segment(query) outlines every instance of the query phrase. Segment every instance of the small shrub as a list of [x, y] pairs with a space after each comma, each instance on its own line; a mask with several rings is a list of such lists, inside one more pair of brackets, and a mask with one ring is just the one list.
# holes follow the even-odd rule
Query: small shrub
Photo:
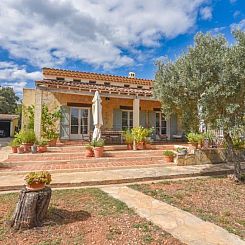
[[21, 145], [20, 144], [19, 140], [15, 138], [14, 140], [9, 143], [9, 146], [13, 147], [17, 147]]
[[105, 144], [104, 140], [100, 138], [101, 139], [96, 140], [92, 140], [91, 145], [91, 146], [96, 147], [103, 147]]
[[127, 130], [123, 132], [123, 136], [126, 144], [133, 144], [134, 138], [133, 134], [132, 134], [131, 130]]
[[43, 172], [31, 172], [26, 175], [25, 178], [26, 183], [30, 185], [30, 184], [38, 182], [48, 184], [50, 184], [52, 180], [51, 178], [51, 174], [50, 173], [46, 171], [41, 171]]
[[34, 131], [31, 129], [27, 130], [22, 130], [18, 133], [15, 136], [16, 141], [20, 143], [20, 144], [25, 143], [34, 143], [36, 141], [36, 137]]
[[174, 152], [169, 150], [165, 150], [164, 152], [163, 150], [163, 155], [166, 156], [174, 157], [175, 155], [175, 153]]

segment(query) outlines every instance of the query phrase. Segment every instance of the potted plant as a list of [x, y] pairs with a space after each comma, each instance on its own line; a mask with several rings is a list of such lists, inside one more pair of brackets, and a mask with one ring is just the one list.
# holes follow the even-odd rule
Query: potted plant
[[172, 151], [168, 150], [165, 150], [163, 153], [164, 161], [168, 163], [171, 162], [173, 162], [174, 158], [176, 154]]
[[54, 131], [56, 130], [52, 129], [51, 130], [47, 132], [46, 136], [48, 140], [48, 146], [51, 147], [55, 147], [57, 143], [57, 140], [59, 136], [60, 135], [56, 132]]
[[183, 147], [178, 147], [177, 150], [178, 155], [186, 155], [188, 152], [187, 148]]
[[93, 157], [94, 155], [93, 147], [89, 144], [88, 144], [86, 145], [85, 146], [85, 157]]
[[17, 149], [20, 145], [19, 141], [15, 138], [11, 143], [10, 141], [10, 144], [8, 145], [10, 145], [12, 149], [12, 153], [17, 153]]
[[47, 141], [45, 140], [40, 140], [37, 145], [37, 150], [39, 153], [43, 153], [47, 151]]
[[132, 130], [127, 130], [123, 132], [123, 134], [124, 140], [127, 145], [127, 149], [130, 150], [134, 149], [133, 148], [133, 145], [134, 137], [131, 131]]
[[24, 152], [29, 152], [31, 150], [31, 146], [32, 146], [36, 139], [34, 131], [30, 129], [28, 130], [24, 129], [26, 130], [21, 130], [20, 132], [15, 135], [15, 137], [19, 143], [20, 141], [22, 146], [23, 146], [24, 150]]
[[19, 154], [23, 154], [24, 152], [24, 147], [20, 145], [21, 146], [17, 147], [17, 153]]
[[187, 136], [188, 142], [196, 149], [198, 148], [198, 144], [200, 141], [200, 135], [197, 133], [190, 132]]
[[27, 184], [26, 188], [29, 190], [35, 191], [38, 190], [45, 188], [45, 184], [46, 185], [50, 184], [52, 179], [51, 180], [51, 175], [50, 173], [46, 171], [41, 171], [43, 172], [31, 172], [29, 173], [25, 176], [25, 180]]
[[103, 156], [104, 148], [104, 141], [103, 139], [99, 139], [97, 140], [93, 140], [91, 143], [91, 144], [94, 148], [93, 147], [94, 155], [97, 159], [98, 158]]
[[149, 137], [152, 132], [153, 129], [151, 127], [150, 129], [142, 127], [141, 125], [140, 127], [136, 127], [132, 129], [132, 134], [134, 138], [136, 144], [136, 148], [139, 150], [145, 149], [145, 146], [146, 138]]

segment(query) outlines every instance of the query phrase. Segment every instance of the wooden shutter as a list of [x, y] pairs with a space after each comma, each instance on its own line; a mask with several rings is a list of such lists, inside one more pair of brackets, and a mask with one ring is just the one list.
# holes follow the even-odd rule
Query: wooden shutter
[[119, 109], [114, 109], [113, 112], [113, 129], [116, 130], [122, 130], [122, 111]]
[[70, 108], [66, 106], [61, 106], [61, 114], [62, 116], [60, 122], [60, 138], [63, 139], [69, 139], [70, 137]]

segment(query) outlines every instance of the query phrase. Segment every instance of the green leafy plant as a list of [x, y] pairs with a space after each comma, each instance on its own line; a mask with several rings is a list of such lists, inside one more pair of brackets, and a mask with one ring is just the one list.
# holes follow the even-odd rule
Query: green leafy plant
[[126, 144], [133, 144], [134, 138], [133, 134], [132, 134], [131, 130], [127, 130], [123, 132], [123, 137], [125, 141]]
[[35, 143], [39, 146], [46, 146], [48, 143], [48, 141], [44, 139], [42, 139], [38, 141]]
[[96, 147], [103, 147], [105, 145], [105, 141], [104, 140], [100, 138], [101, 139], [96, 140], [92, 140], [91, 145], [91, 146]]
[[42, 172], [31, 172], [26, 175], [25, 178], [26, 183], [30, 185], [30, 184], [35, 183], [41, 183], [50, 184], [52, 180], [51, 175], [49, 172], [45, 171], [40, 171]]
[[174, 157], [176, 154], [172, 151], [168, 150], [164, 150], [166, 151], [163, 151], [163, 155], [165, 156]]
[[59, 109], [52, 112], [50, 112], [47, 105], [43, 105], [42, 108], [41, 123], [42, 133], [42, 137], [49, 140], [56, 139], [57, 139], [59, 135], [57, 132], [57, 121], [62, 117], [61, 112]]
[[21, 145], [20, 144], [19, 140], [17, 140], [16, 138], [10, 142], [9, 145], [9, 146], [13, 147], [17, 147]]
[[90, 150], [94, 147], [90, 144], [86, 144], [85, 147], [85, 149]]
[[21, 143], [19, 144], [34, 143], [36, 141], [36, 137], [34, 131], [31, 129], [26, 129], [22, 130], [18, 133], [15, 136], [16, 142]]
[[190, 132], [187, 136], [187, 138], [189, 142], [194, 144], [199, 143], [201, 143], [203, 140], [203, 136], [202, 134]]
[[143, 142], [145, 142], [147, 137], [148, 137], [152, 134], [153, 130], [153, 128], [145, 128], [141, 126], [140, 127], [136, 127], [131, 130], [133, 137], [136, 143]]

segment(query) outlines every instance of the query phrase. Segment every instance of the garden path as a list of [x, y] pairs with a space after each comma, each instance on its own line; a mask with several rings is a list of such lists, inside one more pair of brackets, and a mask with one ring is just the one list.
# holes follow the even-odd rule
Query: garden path
[[171, 234], [176, 238], [185, 243], [191, 245], [244, 245], [245, 243], [237, 236], [212, 223], [204, 221], [197, 217], [185, 211], [179, 209], [168, 204], [155, 199], [142, 193], [132, 189], [125, 186], [121, 187], [106, 187], [100, 188], [104, 191], [113, 197], [127, 204], [128, 208], [133, 208], [140, 216], [145, 218], [152, 222]]

